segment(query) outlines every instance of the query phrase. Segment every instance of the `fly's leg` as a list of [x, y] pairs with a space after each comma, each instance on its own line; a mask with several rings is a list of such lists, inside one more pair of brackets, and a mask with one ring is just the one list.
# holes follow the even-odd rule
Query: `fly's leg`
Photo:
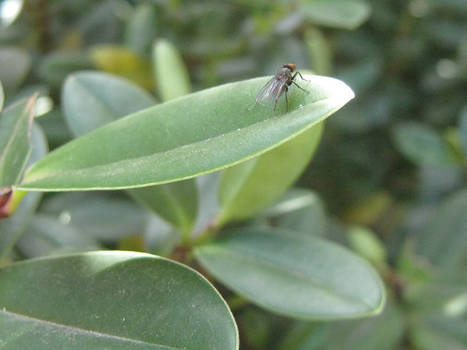
[[308, 79], [303, 78], [303, 77], [300, 72], [297, 71], [293, 77], [294, 79], [298, 73], [298, 75], [299, 75], [302, 80], [309, 81]]
[[285, 87], [285, 92], [286, 108], [287, 113], [288, 111], [288, 87]]
[[308, 91], [304, 89], [296, 83], [293, 81], [291, 82], [300, 89], [308, 94], [309, 92]]

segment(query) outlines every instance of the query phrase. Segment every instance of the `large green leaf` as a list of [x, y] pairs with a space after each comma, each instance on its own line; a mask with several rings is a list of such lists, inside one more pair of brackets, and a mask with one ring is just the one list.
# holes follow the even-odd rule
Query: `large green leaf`
[[309, 20], [317, 24], [336, 28], [349, 29], [354, 29], [361, 25], [370, 16], [370, 6], [366, 1], [362, 0], [302, 0], [301, 11]]
[[222, 223], [230, 219], [244, 219], [254, 215], [271, 203], [279, 196], [297, 179], [309, 162], [320, 140], [322, 129], [322, 123], [261, 156], [225, 170], [221, 176], [219, 192], [221, 208], [219, 222]]
[[[121, 78], [98, 72], [81, 72], [71, 75], [66, 81], [63, 92], [63, 104], [66, 118], [71, 129], [76, 136], [82, 136], [98, 127], [118, 119], [124, 116], [151, 106], [156, 103], [153, 97], [139, 87]], [[153, 211], [185, 233], [189, 233], [196, 217], [197, 207], [197, 189], [193, 180], [188, 180], [183, 182], [129, 190], [130, 195], [143, 205]]]
[[22, 100], [2, 111], [0, 115], [0, 187], [15, 185], [20, 178], [24, 167], [29, 157], [31, 150], [30, 138], [32, 123], [34, 116], [34, 110], [35, 97], [28, 100]]
[[167, 40], [160, 40], [155, 42], [153, 48], [153, 62], [155, 79], [160, 97], [164, 102], [187, 94], [191, 92], [191, 88], [190, 81], [187, 69], [178, 51]]
[[88, 253], [27, 261], [11, 265], [0, 270], [0, 337], [4, 349], [86, 349], [219, 350], [238, 350], [238, 337], [235, 323], [227, 306], [217, 291], [199, 274], [186, 266], [155, 256], [133, 252], [111, 251]]
[[423, 228], [417, 234], [417, 238], [415, 247], [417, 253], [424, 257], [435, 266], [440, 267], [453, 267], [466, 261], [467, 253], [467, 219], [466, 215], [467, 209], [467, 189], [464, 190], [452, 196], [445, 201], [427, 221]]
[[208, 272], [245, 298], [269, 310], [288, 316], [307, 319], [333, 319], [357, 317], [379, 313], [382, 309], [385, 298], [384, 288], [379, 277], [367, 263], [347, 250], [332, 243], [311, 236], [299, 235], [284, 231], [253, 228], [237, 231], [217, 241], [196, 247], [195, 255]]
[[305, 86], [309, 92], [308, 95], [294, 88], [289, 95], [289, 113], [282, 114], [268, 106], [254, 104], [256, 94], [269, 78], [260, 78], [223, 85], [192, 94], [155, 106], [114, 122], [69, 143], [56, 150], [37, 163], [26, 173], [22, 188], [38, 190], [73, 190], [129, 188], [176, 181], [221, 169], [251, 158], [267, 151], [294, 137], [323, 120], [341, 107], [354, 96], [350, 88], [342, 82], [331, 78], [310, 75], [305, 77], [310, 80]]

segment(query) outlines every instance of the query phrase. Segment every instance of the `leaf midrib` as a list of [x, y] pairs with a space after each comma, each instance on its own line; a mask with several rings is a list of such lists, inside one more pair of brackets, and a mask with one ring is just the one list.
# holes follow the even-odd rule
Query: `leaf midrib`
[[[183, 145], [167, 150], [137, 157], [132, 158], [128, 158], [97, 165], [78, 168], [66, 169], [60, 169], [53, 171], [47, 171], [41, 176], [41, 172], [29, 179], [26, 173], [25, 180], [29, 180], [24, 184], [39, 181], [44, 178], [71, 173], [84, 170], [88, 171], [102, 167], [106, 168], [112, 165], [122, 164], [131, 161], [139, 160], [165, 154], [185, 148], [192, 147], [195, 145], [206, 143], [230, 134], [238, 133], [252, 126], [267, 122], [274, 118], [279, 118], [284, 116], [282, 115], [266, 119], [259, 122], [242, 127], [219, 135]], [[234, 162], [220, 166], [185, 177], [181, 177], [174, 180], [161, 181], [142, 185], [140, 184], [131, 186], [87, 187], [76, 187], [78, 189], [104, 189], [109, 188], [116, 189], [120, 188], [125, 189], [156, 185], [192, 178], [196, 176], [226, 168], [240, 163], [253, 158], [266, 152], [284, 143], [312, 127], [326, 118], [341, 107], [336, 107], [329, 110], [329, 112], [322, 115], [305, 127], [283, 139], [279, 142], [267, 148], [258, 151]], [[336, 97], [330, 97], [318, 100], [313, 102], [312, 104], [324, 102], [328, 100], [332, 100]], [[25, 190], [35, 189], [37, 187], [24, 187]], [[186, 157], [191, 157], [191, 154], [186, 154]], [[74, 189], [75, 187], [69, 187], [68, 190]], [[17, 186], [20, 190], [23, 186]]]
[[169, 350], [184, 350], [183, 348], [179, 348], [161, 344], [150, 343], [136, 339], [113, 335], [85, 329], [78, 327], [60, 324], [54, 322], [41, 319], [21, 314], [15, 312], [7, 311], [3, 308], [4, 309], [0, 309], [0, 313], [1, 313], [17, 318], [22, 319], [29, 320], [43, 324], [59, 328], [71, 330], [83, 334], [87, 334], [99, 337], [110, 338], [110, 339], [119, 340], [126, 342], [132, 342], [138, 344], [148, 345]]
[[[241, 249], [236, 248], [230, 251], [226, 250], [221, 247], [220, 250], [228, 254], [235, 255], [235, 254], [241, 257], [243, 261], [248, 260], [253, 263], [277, 270], [283, 273], [292, 275], [298, 278], [309, 282], [312, 286], [321, 291], [337, 297], [347, 302], [361, 306], [363, 305], [366, 309], [372, 310], [375, 308], [370, 305], [352, 296], [334, 291], [323, 282], [319, 281], [315, 278], [304, 273], [296, 270], [289, 270], [284, 266], [279, 265], [275, 262], [263, 257], [256, 257]], [[219, 246], [214, 248], [219, 249]]]

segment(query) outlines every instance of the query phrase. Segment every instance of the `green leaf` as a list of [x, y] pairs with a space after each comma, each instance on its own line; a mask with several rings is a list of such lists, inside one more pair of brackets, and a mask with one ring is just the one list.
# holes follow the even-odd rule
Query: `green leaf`
[[207, 271], [237, 293], [260, 306], [283, 315], [306, 319], [333, 319], [359, 317], [379, 313], [383, 308], [385, 297], [384, 287], [379, 277], [367, 263], [347, 250], [332, 243], [311, 236], [299, 235], [285, 231], [244, 228], [216, 241], [195, 248], [195, 255]]
[[461, 137], [461, 142], [463, 147], [463, 151], [466, 158], [467, 158], [467, 104], [463, 109], [462, 114], [461, 112], [460, 124], [459, 128]]
[[49, 54], [40, 62], [39, 69], [39, 77], [45, 82], [55, 87], [59, 88], [68, 75], [76, 71], [88, 69], [92, 69], [92, 64], [89, 55], [80, 52], [62, 51], [56, 51]]
[[33, 97], [28, 100], [22, 100], [2, 111], [0, 115], [0, 187], [15, 185], [20, 179], [24, 167], [29, 157], [31, 150], [30, 138], [32, 123], [34, 116], [34, 106], [36, 98]]
[[145, 226], [146, 214], [133, 202], [125, 198], [117, 197], [115, 193], [109, 193], [82, 192], [78, 193], [60, 193], [44, 201], [41, 206], [41, 213], [48, 216], [57, 218], [58, 220], [84, 234], [107, 242], [115, 242], [124, 237], [129, 235], [140, 234], [144, 231]]
[[324, 323], [299, 322], [291, 328], [278, 350], [325, 350], [329, 349], [350, 350], [393, 350], [398, 348], [404, 334], [404, 319], [402, 313], [394, 306], [389, 304], [381, 315], [370, 319]]
[[132, 252], [111, 251], [89, 253], [33, 260], [8, 266], [0, 270], [0, 335], [3, 347], [29, 349], [105, 349], [200, 350], [238, 350], [238, 336], [235, 323], [227, 306], [219, 294], [203, 276], [186, 266], [152, 255]]
[[323, 33], [319, 29], [311, 27], [307, 29], [305, 33], [305, 41], [309, 55], [311, 59], [311, 66], [313, 71], [318, 74], [325, 75], [330, 74], [332, 70], [332, 52], [329, 41], [328, 41]]
[[305, 76], [310, 80], [306, 86], [309, 95], [293, 89], [289, 94], [289, 113], [282, 115], [268, 106], [254, 105], [255, 95], [270, 78], [260, 78], [223, 85], [179, 98], [173, 101], [155, 106], [109, 124], [77, 139], [54, 151], [30, 168], [20, 188], [40, 190], [77, 190], [131, 188], [177, 181], [227, 167], [261, 154], [287, 141], [323, 120], [341, 107], [354, 96], [349, 87], [338, 80], [319, 76]]
[[350, 228], [347, 236], [349, 241], [350, 247], [357, 253], [361, 256], [365, 258], [376, 265], [384, 264], [386, 260], [386, 251], [384, 245], [381, 241], [376, 235], [373, 231], [363, 226], [354, 226]]
[[[24, 232], [40, 201], [42, 194], [38, 192], [29, 192], [21, 201], [13, 214], [9, 217], [0, 220], [0, 265], [5, 262], [10, 252], [18, 240]], [[31, 155], [29, 160], [29, 164], [43, 157], [47, 153], [48, 148], [45, 136], [39, 126], [33, 124], [31, 137], [32, 147]]]
[[413, 162], [417, 164], [422, 164], [442, 166], [450, 165], [454, 164], [455, 155], [449, 145], [437, 132], [426, 125], [419, 123], [411, 122], [407, 122], [397, 125], [393, 131], [393, 135], [396, 146], [400, 152]]
[[164, 102], [187, 94], [191, 92], [191, 86], [188, 72], [180, 54], [172, 44], [165, 40], [158, 40], [153, 47], [153, 65], [155, 77], [155, 81], [157, 82], [157, 88], [160, 97]]
[[285, 209], [290, 208], [277, 218], [277, 223], [280, 227], [292, 230], [296, 232], [321, 236], [325, 235], [327, 230], [327, 220], [324, 205], [318, 195], [309, 190], [303, 189], [294, 189], [290, 194], [288, 200], [284, 200], [280, 205]]
[[221, 175], [219, 191], [221, 209], [218, 221], [219, 225], [231, 219], [239, 220], [252, 217], [286, 191], [289, 186], [300, 176], [312, 157], [320, 139], [323, 127], [322, 122], [309, 130], [263, 155], [231, 168], [225, 170]]
[[71, 130], [75, 136], [81, 136], [97, 128], [127, 115], [152, 106], [156, 104], [155, 100], [151, 95], [141, 88], [124, 79], [105, 73], [89, 71], [74, 73], [68, 77], [65, 82], [62, 94], [62, 102], [65, 118]]
[[192, 179], [172, 183], [129, 190], [129, 193], [135, 200], [156, 213], [162, 218], [176, 227], [186, 236], [190, 233], [195, 222], [198, 209], [198, 191], [195, 183]]
[[417, 238], [415, 246], [416, 252], [425, 258], [436, 267], [453, 267], [466, 261], [467, 253], [467, 223], [467, 189], [464, 189], [446, 200], [427, 221], [423, 228], [417, 234]]
[[307, 19], [316, 24], [335, 28], [346, 29], [355, 29], [367, 20], [371, 11], [369, 4], [365, 1], [361, 0], [301, 0], [301, 11]]
[[422, 350], [431, 350], [446, 349], [467, 350], [467, 335], [465, 331], [467, 327], [467, 320], [460, 318], [448, 317], [437, 314], [421, 314], [413, 318], [411, 326], [410, 337], [413, 344]]
[[125, 29], [125, 44], [135, 52], [142, 55], [147, 54], [156, 35], [157, 21], [155, 7], [153, 3], [142, 3], [136, 7], [127, 24]]
[[2, 111], [4, 103], [4, 95], [3, 86], [0, 80], [0, 112]]
[[21, 49], [13, 47], [0, 47], [0, 79], [7, 94], [16, 90], [24, 80], [29, 72], [31, 65], [31, 60], [27, 52]]
[[[124, 116], [151, 106], [156, 103], [153, 97], [139, 87], [123, 79], [108, 74], [96, 72], [82, 72], [71, 75], [65, 82], [63, 94], [63, 104], [66, 118], [71, 129], [76, 136], [81, 136], [103, 125], [116, 120]], [[196, 216], [197, 208], [197, 189], [193, 180], [188, 180], [183, 182], [131, 190], [129, 192], [132, 197], [146, 207], [155, 212], [186, 234], [190, 232]]]
[[74, 252], [81, 252], [91, 250], [95, 250], [100, 248], [96, 240], [93, 239], [67, 223], [45, 215], [40, 214], [36, 214], [31, 220], [26, 230], [17, 244], [18, 249], [28, 258], [43, 256], [56, 255]]

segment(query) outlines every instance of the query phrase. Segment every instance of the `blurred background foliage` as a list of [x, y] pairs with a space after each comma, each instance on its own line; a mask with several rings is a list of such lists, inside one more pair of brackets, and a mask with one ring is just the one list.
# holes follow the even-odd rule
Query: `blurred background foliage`
[[[327, 122], [314, 160], [304, 172], [293, 190], [253, 220], [254, 224], [280, 226], [300, 231], [313, 229], [316, 233], [345, 244], [374, 264], [387, 284], [389, 299], [385, 312], [376, 318], [325, 323], [295, 321], [270, 314], [233, 297], [230, 303], [240, 329], [242, 349], [308, 350], [313, 349], [467, 349], [467, 197], [466, 182], [467, 150], [467, 2], [463, 0], [374, 0], [280, 0], [180, 1], [80, 0], [3, 0], [0, 4], [0, 74], [6, 105], [38, 91], [37, 112], [39, 128], [34, 129], [36, 159], [46, 152], [41, 129], [52, 149], [70, 140], [74, 133], [66, 124], [61, 105], [61, 90], [67, 74], [84, 69], [98, 70], [126, 78], [152, 93], [161, 101], [226, 82], [273, 74], [282, 63], [293, 62], [300, 69], [341, 78], [355, 90], [357, 97]], [[2, 241], [0, 252], [4, 261], [47, 255], [59, 251], [111, 248], [144, 250], [177, 258], [175, 229], [158, 217], [143, 210], [121, 192], [54, 194], [30, 194], [21, 204], [16, 215], [1, 224], [0, 229], [15, 227], [16, 236]], [[216, 175], [197, 179], [201, 195], [200, 212], [195, 230], [200, 230], [216, 210], [212, 194], [216, 185]], [[162, 55], [186, 72], [173, 77], [170, 70], [152, 63], [153, 54]], [[3, 254], [17, 242], [12, 254]]]

